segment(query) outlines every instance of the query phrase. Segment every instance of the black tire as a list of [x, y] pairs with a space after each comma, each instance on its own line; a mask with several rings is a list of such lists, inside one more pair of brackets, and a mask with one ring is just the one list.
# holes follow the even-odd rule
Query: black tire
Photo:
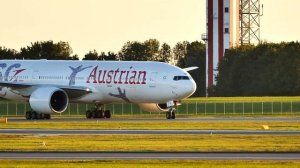
[[39, 115], [39, 119], [45, 119], [45, 114], [41, 113]]
[[172, 108], [171, 113], [171, 119], [175, 119], [176, 117], [176, 109], [174, 108]]
[[97, 112], [96, 111], [92, 111], [91, 114], [91, 118], [96, 118], [97, 116]]
[[109, 110], [105, 110], [104, 114], [104, 118], [111, 118], [111, 114]]
[[176, 117], [175, 110], [173, 113], [172, 111], [171, 119], [175, 119]]
[[105, 118], [105, 112], [103, 110], [99, 110], [99, 118]]
[[94, 111], [93, 114], [93, 118], [99, 118], [99, 112], [98, 111]]
[[87, 112], [86, 110], [86, 117], [87, 119], [91, 119], [92, 117], [92, 113], [89, 109]]
[[38, 114], [36, 112], [32, 112], [32, 119], [38, 119]]
[[51, 119], [51, 115], [49, 114], [44, 114], [44, 118], [47, 119]]
[[95, 111], [95, 117], [93, 118], [104, 118], [103, 115], [103, 111], [102, 110], [99, 110]]
[[32, 112], [31, 111], [27, 111], [25, 114], [25, 118], [28, 120], [31, 120], [32, 118]]
[[171, 119], [171, 113], [170, 112], [166, 112], [166, 119]]

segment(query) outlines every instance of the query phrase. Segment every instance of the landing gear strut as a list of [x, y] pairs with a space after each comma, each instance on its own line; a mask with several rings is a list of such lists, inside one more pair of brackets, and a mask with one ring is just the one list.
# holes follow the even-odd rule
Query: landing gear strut
[[111, 114], [109, 110], [104, 110], [103, 105], [96, 105], [96, 107], [90, 110], [86, 111], [86, 117], [87, 119], [96, 118], [111, 118]]
[[51, 119], [51, 115], [49, 114], [38, 113], [34, 111], [28, 111], [25, 113], [25, 117], [27, 120], [38, 119]]
[[176, 113], [176, 109], [175, 108], [171, 108], [166, 114], [166, 119], [175, 119], [176, 118], [176, 114], [174, 113]]

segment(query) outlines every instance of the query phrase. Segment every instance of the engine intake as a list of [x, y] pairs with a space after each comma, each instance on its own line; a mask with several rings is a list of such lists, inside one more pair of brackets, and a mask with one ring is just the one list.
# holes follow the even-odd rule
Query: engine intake
[[49, 114], [54, 113], [61, 113], [65, 111], [67, 109], [68, 105], [69, 102], [68, 97], [65, 91], [61, 89], [54, 87], [41, 87], [37, 89], [31, 94], [29, 101], [31, 108], [35, 111], [39, 113]]

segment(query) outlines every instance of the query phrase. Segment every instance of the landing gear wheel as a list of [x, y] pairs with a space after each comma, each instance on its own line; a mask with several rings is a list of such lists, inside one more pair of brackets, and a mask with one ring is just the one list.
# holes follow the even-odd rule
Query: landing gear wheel
[[176, 118], [176, 114], [174, 113], [176, 113], [176, 109], [174, 108], [170, 109], [166, 114], [166, 119], [175, 119]]
[[176, 117], [176, 109], [174, 107], [171, 111], [171, 119], [175, 119]]
[[32, 118], [32, 112], [31, 111], [27, 111], [25, 114], [25, 118], [28, 120], [31, 120]]
[[32, 119], [38, 119], [38, 114], [36, 112], [32, 112]]
[[104, 113], [104, 118], [111, 118], [111, 114], [109, 110], [105, 110]]
[[96, 118], [97, 116], [97, 115], [96, 111], [92, 111], [91, 114], [91, 118]]
[[99, 118], [104, 118], [104, 114], [103, 110], [100, 110], [99, 113]]
[[44, 114], [44, 118], [47, 119], [51, 119], [51, 115], [49, 114]]
[[166, 112], [166, 119], [171, 119], [171, 112]]
[[87, 119], [91, 119], [92, 117], [92, 113], [89, 109], [87, 112], [86, 110], [86, 117]]
[[95, 118], [104, 118], [103, 113], [103, 111], [102, 110], [99, 110], [95, 111], [94, 119]]
[[172, 119], [175, 119], [176, 117], [176, 115], [174, 111], [171, 116]]
[[96, 103], [95, 108], [89, 109], [91, 110], [86, 111], [86, 117], [87, 119], [96, 118], [111, 118], [111, 114], [109, 110], [104, 110], [104, 105], [102, 104], [97, 104]]
[[41, 119], [45, 119], [45, 115], [43, 113], [39, 113], [41, 114], [38, 114], [38, 118]]

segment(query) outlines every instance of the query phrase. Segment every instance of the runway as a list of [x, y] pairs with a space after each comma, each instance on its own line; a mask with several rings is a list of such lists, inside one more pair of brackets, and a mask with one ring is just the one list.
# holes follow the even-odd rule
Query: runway
[[[84, 152], [86, 151], [78, 152], [73, 151], [61, 152], [26, 152], [19, 151], [15, 152], [0, 152], [0, 160], [145, 160], [149, 159], [166, 160], [300, 160], [300, 152]], [[75, 129], [0, 129], [0, 134], [29, 135], [47, 136], [66, 135], [130, 135], [134, 134], [139, 135], [153, 134], [186, 135], [192, 134], [197, 135], [275, 135], [300, 135], [300, 130], [287, 131], [261, 130], [140, 130], [142, 129], [134, 130], [94, 130], [86, 129], [85, 130]], [[26, 120], [22, 118], [10, 118], [8, 122], [80, 122], [84, 121], [93, 122], [99, 120], [99, 122], [112, 122], [127, 121], [138, 122], [142, 121], [157, 122], [165, 121], [166, 122], [172, 122], [176, 121], [191, 122], [219, 122], [217, 121], [226, 122], [251, 121], [263, 122], [268, 121], [299, 122], [300, 118], [178, 118], [174, 120], [167, 120], [163, 118], [130, 118], [94, 119], [88, 120], [84, 118], [56, 118], [49, 120]]]
[[0, 134], [14, 134], [23, 135], [27, 134], [32, 135], [100, 135], [104, 134], [115, 135], [140, 134], [142, 135], [151, 134], [169, 134], [176, 135], [174, 134], [181, 135], [186, 134], [186, 135], [190, 134], [203, 135], [210, 135], [214, 134], [215, 135], [300, 135], [300, 130], [296, 131], [282, 131], [260, 130], [83, 130], [73, 129], [75, 130], [65, 129], [61, 130], [57, 129], [0, 129]]
[[226, 122], [226, 121], [230, 122], [239, 121], [255, 121], [260, 122], [260, 121], [264, 122], [269, 121], [276, 121], [295, 122], [300, 122], [300, 118], [295, 117], [293, 118], [254, 118], [250, 117], [226, 118], [208, 118], [210, 117], [204, 118], [178, 118], [178, 117], [174, 120], [166, 120], [163, 116], [160, 118], [120, 118], [122, 117], [107, 119], [87, 119], [83, 117], [81, 118], [53, 118], [50, 120], [27, 120], [23, 118], [8, 118], [9, 122], [59, 122], [76, 122], [89, 121], [94, 122], [92, 121], [109, 122], [114, 122], [125, 121], [123, 122], [130, 121], [154, 121], [152, 122], [159, 121], [164, 121], [168, 122], [177, 121], [213, 121], [222, 121]]
[[173, 159], [180, 160], [300, 160], [300, 152], [281, 152], [257, 152], [259, 153], [251, 152], [249, 153], [245, 152], [0, 152], [0, 159], [3, 160], [121, 160], [146, 160], [150, 159], [165, 160], [169, 160]]

